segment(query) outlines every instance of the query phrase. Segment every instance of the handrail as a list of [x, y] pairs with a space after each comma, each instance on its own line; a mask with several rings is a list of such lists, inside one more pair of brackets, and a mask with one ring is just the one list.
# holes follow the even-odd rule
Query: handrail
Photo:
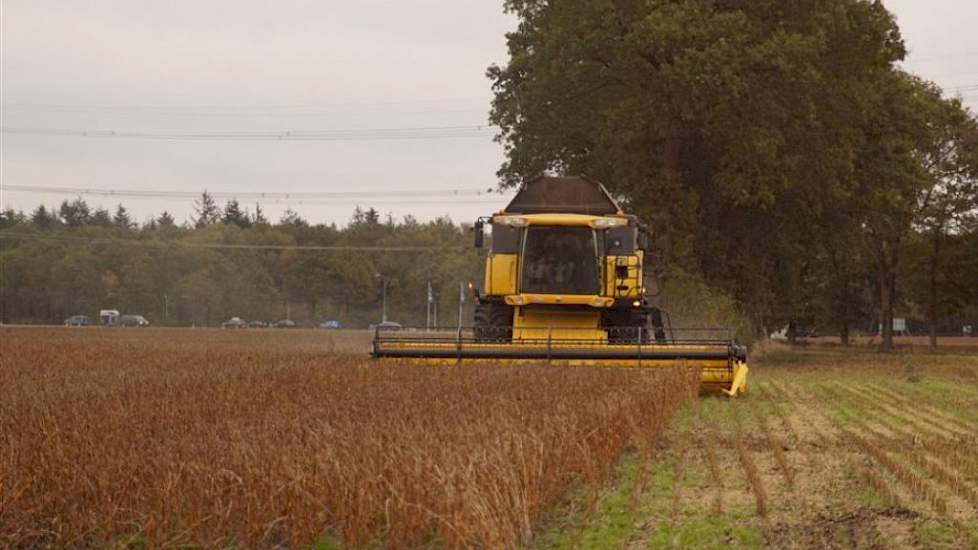
[[458, 364], [461, 364], [462, 358], [462, 328], [461, 325], [458, 329], [457, 333], [456, 356], [456, 360]]
[[547, 362], [549, 363], [551, 362], [552, 348], [552, 328], [548, 328], [547, 351]]
[[642, 340], [643, 336], [642, 331], [642, 326], [638, 327], [637, 342], [638, 356], [637, 358], [638, 362], [638, 366], [641, 367], [642, 353]]
[[676, 330], [665, 341], [655, 340], [643, 341], [651, 335], [651, 328], [642, 326], [630, 327], [616, 327], [604, 330], [581, 327], [526, 327], [522, 328], [498, 327], [498, 333], [481, 326], [478, 331], [471, 327], [456, 326], [449, 329], [433, 329], [429, 331], [409, 329], [389, 329], [381, 327], [373, 328], [372, 351], [379, 352], [390, 345], [405, 344], [441, 344], [452, 343], [456, 349], [471, 345], [516, 344], [527, 346], [538, 346], [552, 355], [557, 348], [605, 346], [615, 347], [632, 345], [637, 353], [663, 346], [704, 346], [713, 348], [722, 346], [734, 354], [743, 354], [743, 346], [737, 343], [730, 330], [707, 328]]

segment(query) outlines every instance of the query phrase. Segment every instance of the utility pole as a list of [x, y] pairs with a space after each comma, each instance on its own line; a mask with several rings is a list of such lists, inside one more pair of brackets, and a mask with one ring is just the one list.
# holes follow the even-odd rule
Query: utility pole
[[382, 317], [381, 322], [386, 324], [387, 320], [387, 289], [388, 279], [384, 277], [381, 273], [375, 273], [374, 277], [381, 280], [382, 284]]
[[426, 313], [426, 330], [430, 330], [432, 327], [431, 319], [432, 313], [433, 296], [431, 284], [430, 279], [427, 283]]
[[168, 295], [164, 294], [163, 296], [164, 308], [164, 321], [168, 320], [168, 301], [169, 303]]
[[462, 327], [463, 313], [463, 308], [465, 300], [464, 291], [464, 283], [460, 281], [459, 286], [459, 297], [458, 320], [458, 327], [460, 328]]

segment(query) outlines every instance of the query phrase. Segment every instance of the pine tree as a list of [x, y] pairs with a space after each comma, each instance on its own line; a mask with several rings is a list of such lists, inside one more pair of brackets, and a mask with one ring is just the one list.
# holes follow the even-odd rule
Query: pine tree
[[195, 201], [194, 211], [196, 215], [192, 220], [195, 227], [200, 228], [216, 223], [220, 217], [220, 210], [213, 197], [205, 190], [202, 194], [201, 198]]
[[355, 208], [350, 224], [350, 225], [355, 226], [363, 224], [365, 221], [365, 214], [361, 207], [358, 204]]
[[251, 226], [250, 218], [246, 213], [241, 210], [239, 202], [233, 198], [226, 203], [221, 221], [227, 225], [235, 225], [242, 228], [246, 228]]
[[268, 225], [268, 219], [265, 217], [264, 212], [260, 205], [260, 203], [256, 203], [256, 208], [252, 221], [253, 225], [257, 226], [262, 225]]
[[279, 221], [280, 225], [286, 225], [303, 226], [308, 225], [306, 221], [299, 216], [295, 211], [290, 208], [288, 208], [283, 214]]
[[44, 205], [39, 205], [32, 213], [29, 220], [35, 226], [42, 229], [50, 227], [58, 223], [58, 219], [56, 215], [48, 210]]
[[79, 197], [69, 203], [66, 199], [63, 201], [59, 209], [59, 215], [64, 224], [70, 227], [78, 227], [86, 225], [91, 221], [91, 212], [89, 206], [82, 198]]
[[20, 223], [23, 223], [26, 219], [22, 211], [16, 211], [12, 208], [8, 208], [0, 212], [0, 228], [12, 227]]
[[135, 225], [132, 220], [128, 212], [124, 206], [118, 203], [116, 211], [112, 219], [113, 223], [117, 226], [122, 227], [127, 229], [131, 228]]
[[373, 226], [379, 225], [380, 221], [380, 214], [375, 208], [371, 207], [366, 211], [364, 215], [366, 224]]
[[110, 227], [113, 223], [113, 218], [106, 209], [100, 207], [96, 209], [90, 218], [88, 223], [91, 225], [101, 227]]
[[164, 210], [160, 216], [156, 220], [157, 224], [161, 227], [171, 227], [175, 225], [175, 221], [172, 215], [168, 211]]

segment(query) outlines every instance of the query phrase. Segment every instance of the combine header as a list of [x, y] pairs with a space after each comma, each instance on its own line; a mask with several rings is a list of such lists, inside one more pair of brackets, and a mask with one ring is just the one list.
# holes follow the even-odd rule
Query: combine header
[[475, 223], [475, 247], [483, 246], [484, 226], [488, 220], [492, 228], [491, 249], [486, 259], [483, 291], [471, 286], [477, 302], [473, 326], [449, 330], [389, 330], [379, 327], [374, 335], [372, 356], [407, 358], [426, 364], [500, 364], [527, 363], [575, 366], [648, 368], [681, 365], [700, 370], [703, 389], [735, 396], [746, 391], [747, 363], [746, 348], [737, 343], [732, 332], [718, 329], [674, 329], [663, 321], [662, 311], [649, 304], [646, 296], [644, 265], [648, 237], [646, 227], [634, 216], [625, 214], [600, 183], [585, 177], [543, 177], [526, 184], [503, 211]]

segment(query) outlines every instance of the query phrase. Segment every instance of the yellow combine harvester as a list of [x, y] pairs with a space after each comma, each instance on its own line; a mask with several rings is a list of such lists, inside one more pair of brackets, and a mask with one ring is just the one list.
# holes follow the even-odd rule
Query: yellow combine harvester
[[376, 329], [372, 350], [373, 357], [410, 358], [426, 364], [497, 363], [523, 363], [644, 368], [683, 365], [700, 370], [703, 388], [735, 396], [746, 391], [747, 363], [746, 348], [738, 344], [730, 332], [713, 329], [674, 329], [663, 321], [662, 311], [650, 305], [646, 296], [644, 266], [647, 230], [637, 217], [625, 214], [601, 184], [586, 177], [543, 177], [524, 185], [505, 210], [475, 223], [475, 246], [482, 247], [485, 222], [492, 224], [491, 249], [486, 259], [483, 290], [472, 289], [477, 302], [473, 326], [444, 331]]

